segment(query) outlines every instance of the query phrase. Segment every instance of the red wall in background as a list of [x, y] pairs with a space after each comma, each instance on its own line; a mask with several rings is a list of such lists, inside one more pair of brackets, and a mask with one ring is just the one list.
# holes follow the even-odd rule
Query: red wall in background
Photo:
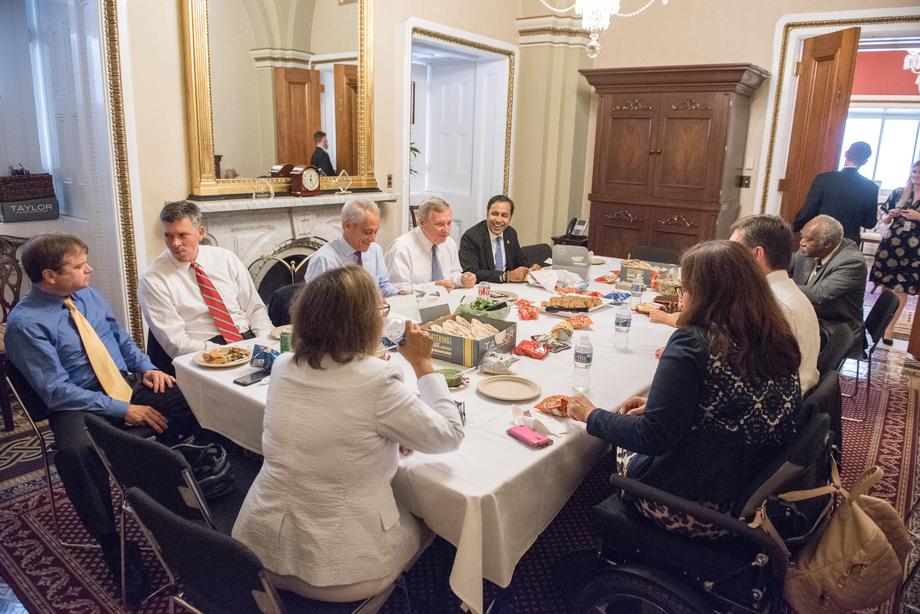
[[858, 51], [852, 94], [857, 95], [907, 95], [916, 96], [920, 93], [915, 82], [917, 76], [908, 70], [903, 70], [903, 62], [907, 51]]

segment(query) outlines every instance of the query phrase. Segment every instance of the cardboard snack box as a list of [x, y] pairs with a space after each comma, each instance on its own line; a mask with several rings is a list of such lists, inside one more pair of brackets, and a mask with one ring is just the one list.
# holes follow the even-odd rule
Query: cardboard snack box
[[429, 329], [432, 324], [441, 324], [447, 320], [452, 320], [456, 319], [456, 314], [449, 314], [424, 323], [421, 328], [428, 330], [433, 339], [432, 358], [438, 359], [468, 367], [478, 366], [482, 361], [483, 356], [490, 350], [497, 348], [501, 351], [511, 352], [516, 344], [516, 323], [507, 321], [483, 317], [475, 319], [493, 326], [500, 331], [493, 336], [477, 340], [444, 333], [434, 332]]

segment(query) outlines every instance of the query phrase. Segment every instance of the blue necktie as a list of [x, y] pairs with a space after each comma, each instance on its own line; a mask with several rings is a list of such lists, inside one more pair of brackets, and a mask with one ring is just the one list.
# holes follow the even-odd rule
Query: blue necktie
[[502, 237], [497, 237], [495, 240], [495, 269], [498, 271], [505, 271], [505, 266], [502, 242]]
[[441, 266], [439, 260], [436, 245], [432, 245], [431, 251], [432, 255], [431, 264], [431, 269], [432, 281], [438, 281], [444, 278]]

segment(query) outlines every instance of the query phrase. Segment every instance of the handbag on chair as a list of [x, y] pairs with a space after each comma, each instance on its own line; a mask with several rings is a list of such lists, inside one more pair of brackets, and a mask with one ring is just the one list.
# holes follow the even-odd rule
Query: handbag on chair
[[[838, 503], [822, 530], [816, 533], [796, 555], [786, 574], [783, 593], [788, 603], [798, 612], [841, 613], [877, 606], [894, 594], [902, 580], [910, 546], [908, 532], [896, 511], [888, 502], [865, 494], [882, 476], [882, 470], [876, 466], [865, 471], [848, 491], [842, 488], [838, 468], [832, 464], [832, 485], [811, 489], [784, 493], [778, 498], [790, 503], [834, 493], [840, 495]], [[762, 505], [751, 526], [760, 526], [786, 548]]]

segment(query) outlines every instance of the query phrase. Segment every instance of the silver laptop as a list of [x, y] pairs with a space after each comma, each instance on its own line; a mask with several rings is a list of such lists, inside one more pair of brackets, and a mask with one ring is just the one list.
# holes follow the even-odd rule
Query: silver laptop
[[591, 257], [587, 248], [582, 246], [558, 245], [554, 245], [552, 251], [552, 269], [563, 269], [575, 273], [587, 281], [589, 278], [589, 272], [591, 264]]

